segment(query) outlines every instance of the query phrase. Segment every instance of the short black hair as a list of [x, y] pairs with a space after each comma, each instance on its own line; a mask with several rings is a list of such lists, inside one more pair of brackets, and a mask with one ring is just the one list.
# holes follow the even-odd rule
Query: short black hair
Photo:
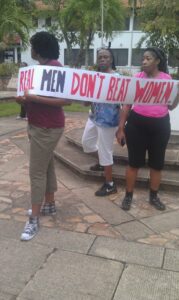
[[167, 73], [168, 73], [167, 58], [167, 57], [164, 51], [161, 49], [157, 47], [147, 47], [149, 48], [145, 49], [145, 53], [147, 51], [152, 52], [152, 53], [154, 57], [159, 59], [160, 61], [159, 65], [158, 66], [159, 71], [161, 71]]
[[101, 48], [97, 50], [97, 55], [99, 51], [102, 50], [106, 50], [110, 53], [112, 60], [111, 66], [113, 70], [116, 70], [115, 61], [114, 55], [110, 47], [101, 47]]
[[41, 56], [42, 58], [53, 59], [58, 59], [59, 57], [59, 46], [57, 38], [52, 34], [48, 32], [44, 31], [40, 31], [42, 32], [38, 32], [33, 35], [30, 40], [31, 45], [35, 52]]

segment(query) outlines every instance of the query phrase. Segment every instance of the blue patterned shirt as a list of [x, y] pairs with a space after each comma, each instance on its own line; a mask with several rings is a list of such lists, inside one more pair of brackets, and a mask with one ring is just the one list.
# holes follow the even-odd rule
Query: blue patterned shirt
[[119, 122], [119, 117], [120, 105], [115, 104], [93, 103], [91, 105], [91, 110], [89, 114], [89, 116], [90, 120], [96, 124], [97, 126], [106, 127], [114, 127], [118, 126]]

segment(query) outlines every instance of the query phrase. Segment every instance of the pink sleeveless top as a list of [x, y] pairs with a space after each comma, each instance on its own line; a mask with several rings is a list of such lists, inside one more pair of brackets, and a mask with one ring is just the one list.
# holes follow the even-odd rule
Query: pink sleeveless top
[[[149, 117], [154, 117], [158, 118], [163, 117], [168, 114], [168, 106], [166, 105], [147, 105], [149, 106], [141, 105], [134, 105], [132, 109], [138, 114]], [[162, 72], [160, 72], [156, 79], [168, 79], [168, 80], [172, 79], [170, 75], [166, 73]], [[146, 73], [142, 72], [135, 74], [135, 77], [140, 78], [147, 78], [147, 77]]]

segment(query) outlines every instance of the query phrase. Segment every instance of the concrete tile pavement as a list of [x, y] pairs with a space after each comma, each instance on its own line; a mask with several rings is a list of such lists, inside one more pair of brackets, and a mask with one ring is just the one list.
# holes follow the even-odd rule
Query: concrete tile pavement
[[[110, 300], [114, 299], [129, 300], [159, 300], [163, 299], [170, 300], [179, 300], [179, 271], [178, 267], [179, 253], [179, 220], [178, 215], [179, 209], [178, 194], [164, 191], [160, 192], [167, 206], [167, 211], [162, 213], [149, 206], [147, 201], [148, 193], [145, 189], [136, 189], [135, 194], [135, 200], [129, 214], [122, 211], [119, 206], [125, 189], [122, 185], [118, 187], [118, 194], [105, 198], [96, 198], [93, 193], [101, 183], [83, 180], [59, 163], [56, 165], [59, 187], [56, 198], [58, 212], [56, 217], [42, 217], [40, 221], [41, 227], [39, 233], [31, 242], [25, 243], [19, 241], [21, 231], [27, 218], [27, 209], [30, 204], [28, 169], [28, 141], [24, 121], [18, 121], [13, 118], [1, 118], [0, 123], [0, 244], [0, 263], [1, 267], [0, 286], [0, 299], [7, 300], [34, 300], [38, 299], [79, 300], [98, 299]], [[86, 120], [87, 114], [67, 114], [66, 123], [66, 130], [76, 127], [83, 127]]]

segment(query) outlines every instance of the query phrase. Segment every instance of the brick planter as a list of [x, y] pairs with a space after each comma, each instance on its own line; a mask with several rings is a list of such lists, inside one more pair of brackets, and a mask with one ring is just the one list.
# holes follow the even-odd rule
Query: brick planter
[[7, 86], [11, 77], [12, 76], [0, 76], [0, 91], [6, 91], [7, 90]]

